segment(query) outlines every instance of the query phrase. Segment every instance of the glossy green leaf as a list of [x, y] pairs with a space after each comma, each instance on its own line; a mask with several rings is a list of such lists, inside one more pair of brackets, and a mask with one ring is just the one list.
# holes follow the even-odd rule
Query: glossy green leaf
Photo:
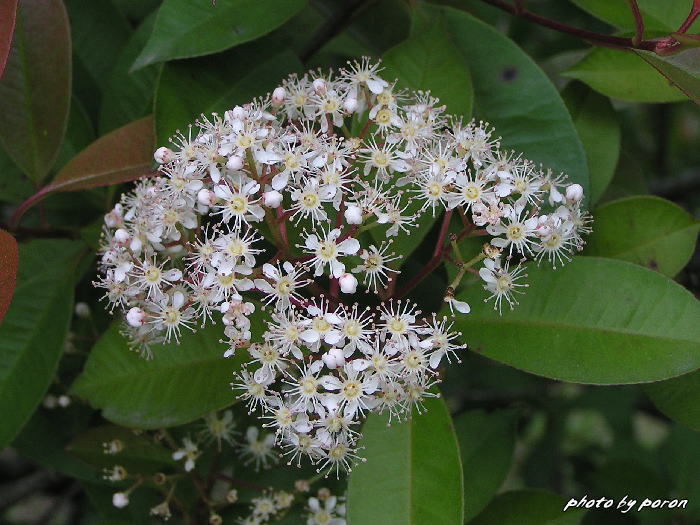
[[66, 128], [70, 98], [71, 72], [71, 46], [67, 15], [61, 0], [22, 0], [19, 4], [13, 41], [4, 74], [0, 80], [0, 142], [12, 159], [26, 175], [36, 182], [41, 181], [49, 172], [57, 156]]
[[502, 493], [496, 497], [482, 513], [468, 524], [473, 525], [576, 525], [580, 523], [586, 513], [585, 509], [569, 509], [564, 514], [563, 510], [567, 502], [565, 498], [556, 494], [541, 490], [528, 489]]
[[575, 126], [586, 153], [590, 183], [589, 203], [595, 204], [608, 186], [615, 173], [620, 151], [620, 126], [615, 112], [609, 100], [580, 83], [570, 83], [561, 94], [570, 112]]
[[639, 196], [614, 201], [604, 204], [595, 210], [593, 233], [588, 236], [584, 254], [614, 258], [628, 261], [657, 270], [671, 277], [675, 276], [689, 261], [694, 251], [700, 225], [689, 213], [672, 202], [653, 196]]
[[27, 421], [46, 391], [54, 375], [66, 335], [73, 308], [73, 292], [75, 268], [82, 252], [83, 245], [77, 242], [58, 240], [35, 240], [20, 246], [16, 289], [10, 306], [0, 328], [0, 411], [3, 415], [3, 422], [0, 426], [0, 448], [4, 448]]
[[388, 418], [384, 415], [370, 415], [363, 426], [360, 455], [367, 460], [355, 466], [349, 478], [348, 487], [347, 516], [348, 525], [363, 525], [373, 523], [385, 525], [455, 525], [463, 522], [463, 487], [459, 451], [450, 416], [443, 399], [430, 399], [425, 402], [427, 411], [399, 424], [387, 425]]
[[153, 347], [154, 360], [145, 360], [129, 349], [127, 341], [119, 332], [119, 326], [116, 322], [106, 332], [91, 351], [83, 372], [72, 385], [72, 393], [84, 398], [95, 408], [101, 409], [103, 417], [115, 423], [126, 426], [147, 429], [179, 425], [196, 419], [210, 412], [226, 407], [234, 402], [236, 396], [229, 385], [232, 380], [232, 372], [238, 369], [245, 357], [245, 351], [239, 351], [235, 358], [224, 359], [223, 354], [227, 346], [219, 342], [223, 335], [223, 326], [211, 325], [194, 333], [184, 333], [179, 344], [157, 345]]
[[78, 98], [74, 96], [72, 96], [67, 129], [64, 139], [54, 166], [54, 170], [59, 170], [76, 155], [94, 141], [96, 137], [92, 122], [85, 108]]
[[686, 100], [686, 96], [681, 92], [669, 84], [667, 80], [635, 53], [607, 48], [595, 48], [578, 63], [560, 74], [564, 76], [580, 80], [602, 94], [610, 97], [633, 102], [672, 102]]
[[497, 493], [510, 469], [515, 446], [515, 420], [512, 413], [504, 411], [487, 412], [476, 410], [461, 414], [453, 420], [461, 454], [464, 485], [464, 520], [468, 521], [477, 515]]
[[[306, 0], [218, 0], [214, 5], [210, 2], [193, 2], [189, 0], [165, 0], [159, 9], [153, 31], [145, 47], [134, 63], [132, 71], [147, 65], [172, 59], [193, 57], [216, 53], [263, 36], [283, 24], [306, 5]], [[220, 62], [218, 67], [231, 68], [230, 64]]]
[[672, 419], [688, 427], [700, 431], [700, 370], [685, 375], [665, 381], [650, 384], [645, 386], [645, 391], [651, 400], [658, 409]]
[[[187, 126], [192, 123], [203, 113], [222, 112], [238, 104], [243, 104], [274, 89], [284, 77], [293, 72], [302, 70], [303, 66], [297, 57], [289, 51], [274, 54], [261, 49], [253, 55], [249, 46], [233, 50], [223, 55], [167, 64], [163, 67], [157, 88], [155, 102], [155, 119], [157, 145], [167, 144], [168, 138], [178, 130], [187, 131]], [[219, 66], [223, 63], [228, 64], [224, 69]]]
[[448, 30], [454, 43], [462, 53], [470, 69], [475, 92], [474, 112], [476, 117], [489, 122], [495, 127], [495, 135], [502, 137], [501, 143], [504, 150], [512, 149], [533, 161], [553, 170], [566, 172], [572, 181], [581, 184], [588, 194], [589, 180], [585, 153], [565, 105], [556, 89], [546, 75], [533, 60], [511, 40], [495, 29], [462, 11], [450, 8], [425, 5], [426, 11], [433, 17], [436, 11], [444, 12]]
[[11, 234], [0, 228], [0, 324], [1, 324], [11, 302], [16, 284], [17, 271], [18, 267], [18, 248], [16, 240]]
[[555, 271], [546, 265], [530, 264], [527, 269], [529, 286], [524, 295], [518, 295], [519, 305], [511, 312], [505, 306], [503, 316], [493, 309], [493, 302], [483, 302], [488, 295], [479, 281], [457, 296], [471, 305], [471, 313], [457, 317], [456, 325], [465, 334], [472, 350], [482, 355], [528, 372], [565, 381], [598, 384], [634, 383], [656, 381], [677, 376], [700, 368], [700, 303], [685, 289], [661, 274], [624, 261], [591, 257], [576, 257], [573, 261]]
[[[689, 12], [691, 3], [690, 1], [667, 2], [655, 0], [636, 0], [643, 18], [645, 29], [649, 31], [659, 32], [668, 34], [676, 30], [686, 18]], [[592, 0], [571, 0], [577, 5], [594, 16], [620, 29], [627, 31], [634, 31], [636, 26], [628, 1]], [[697, 21], [688, 32], [692, 33], [699, 26]]]
[[677, 54], [666, 56], [661, 56], [651, 52], [640, 50], [636, 51], [637, 55], [658, 71], [661, 75], [667, 79], [669, 83], [680, 91], [697, 104], [700, 104], [700, 49], [694, 48], [682, 52]]

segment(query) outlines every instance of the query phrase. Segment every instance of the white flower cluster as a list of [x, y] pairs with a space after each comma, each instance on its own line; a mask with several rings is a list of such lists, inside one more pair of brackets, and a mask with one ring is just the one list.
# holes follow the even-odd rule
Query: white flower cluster
[[[291, 76], [268, 97], [201, 119], [186, 134], [178, 133], [171, 148], [161, 147], [154, 153], [162, 174], [140, 181], [105, 218], [101, 265], [104, 275], [97, 285], [106, 289], [106, 298], [125, 312], [129, 337], [148, 356], [148, 345], [178, 338], [182, 330], [205, 324], [220, 312], [230, 346], [226, 356], [249, 344], [250, 363], [235, 380], [251, 410], [260, 406], [293, 460], [304, 454], [330, 468], [348, 467], [358, 433], [352, 428], [366, 411], [386, 411], [403, 418], [428, 392], [441, 359], [461, 347], [443, 318], [422, 319], [414, 304], [400, 300], [393, 287], [399, 255], [390, 251], [392, 237], [408, 235], [423, 214], [444, 214], [445, 227], [456, 212], [465, 228], [451, 243], [470, 235], [484, 235], [488, 241], [482, 254], [466, 264], [456, 250], [459, 277], [447, 290], [445, 298], [451, 309], [468, 314], [469, 305], [454, 298], [454, 289], [467, 269], [479, 274], [499, 310], [504, 301], [513, 307], [524, 273], [520, 265], [510, 268], [512, 255], [560, 264], [582, 245], [588, 220], [581, 208], [583, 189], [500, 148], [488, 125], [451, 118], [428, 92], [404, 92], [379, 76], [380, 66], [365, 59], [334, 75], [314, 71], [302, 77]], [[262, 339], [250, 345], [255, 296], [272, 312]], [[342, 302], [342, 294], [351, 295], [362, 289], [376, 293], [383, 303], [374, 310]], [[436, 251], [439, 255], [448, 247], [442, 228]], [[388, 239], [377, 243], [366, 232], [373, 228]], [[479, 272], [469, 267], [482, 262]]]

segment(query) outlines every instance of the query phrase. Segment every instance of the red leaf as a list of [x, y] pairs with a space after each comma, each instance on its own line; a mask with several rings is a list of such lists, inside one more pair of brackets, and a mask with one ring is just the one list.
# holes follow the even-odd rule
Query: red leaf
[[0, 79], [4, 71], [10, 48], [15, 25], [15, 20], [17, 5], [17, 0], [0, 0]]
[[18, 247], [14, 237], [4, 230], [0, 229], [0, 324], [8, 309], [13, 296], [16, 282], [16, 277], [18, 266]]

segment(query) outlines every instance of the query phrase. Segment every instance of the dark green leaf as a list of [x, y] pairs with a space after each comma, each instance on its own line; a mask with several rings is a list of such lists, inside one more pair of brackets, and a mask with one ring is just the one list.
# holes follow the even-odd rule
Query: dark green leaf
[[0, 81], [0, 142], [13, 160], [27, 176], [36, 182], [41, 181], [49, 172], [57, 156], [66, 128], [70, 98], [71, 70], [71, 46], [67, 15], [61, 0], [22, 0], [19, 5], [14, 36], [4, 75]]
[[454, 419], [454, 425], [461, 452], [464, 486], [464, 518], [467, 522], [478, 514], [494, 496], [502, 484], [511, 466], [515, 445], [515, 421], [512, 413], [501, 411], [487, 413], [475, 410], [460, 415]]
[[0, 329], [0, 411], [3, 415], [3, 423], [0, 427], [0, 449], [8, 444], [25, 423], [42, 398], [52, 379], [62, 350], [73, 308], [73, 290], [75, 269], [83, 247], [82, 243], [60, 240], [36, 240], [20, 246], [17, 284], [12, 301]]
[[[189, 0], [165, 0], [158, 12], [154, 29], [145, 47], [134, 63], [132, 71], [153, 63], [174, 59], [193, 57], [216, 53], [263, 36], [284, 23], [305, 6], [306, 0], [218, 0], [214, 6], [209, 2], [193, 2]], [[221, 61], [219, 67], [229, 69], [231, 65]]]
[[90, 118], [80, 100], [74, 96], [72, 97], [69, 115], [68, 125], [58, 157], [54, 165], [54, 170], [59, 170], [77, 154], [95, 140], [95, 132]]
[[567, 500], [559, 495], [545, 491], [528, 489], [503, 493], [496, 497], [482, 513], [475, 519], [469, 522], [469, 525], [578, 525], [586, 512], [582, 509], [570, 509], [563, 513]]
[[468, 334], [467, 342], [473, 350], [485, 356], [532, 373], [572, 382], [600, 384], [634, 383], [656, 381], [684, 374], [700, 367], [700, 304], [687, 290], [661, 274], [627, 262], [593, 257], [576, 257], [573, 261], [555, 271], [545, 265], [529, 264], [526, 294], [517, 296], [520, 303], [513, 311], [505, 311], [501, 317], [491, 303], [483, 303], [487, 295], [479, 281], [458, 296], [471, 304], [471, 313], [457, 318], [456, 324], [463, 333]]
[[570, 83], [562, 93], [564, 99], [570, 112], [580, 139], [583, 144], [587, 159], [590, 182], [590, 189], [589, 202], [595, 204], [608, 186], [614, 175], [620, 151], [620, 126], [615, 112], [609, 100], [593, 91], [580, 83]]
[[671, 277], [675, 276], [688, 262], [693, 254], [700, 226], [700, 222], [696, 221], [684, 210], [672, 202], [653, 196], [638, 196], [610, 202], [598, 207], [594, 214], [594, 225], [593, 232], [587, 239], [585, 254], [614, 258], [628, 261], [657, 270]]
[[639, 50], [635, 52], [640, 57], [666, 78], [671, 85], [675, 87], [697, 104], [700, 104], [700, 49], [694, 48], [677, 54], [666, 56], [661, 56], [651, 52]]
[[363, 525], [373, 523], [385, 525], [455, 525], [463, 522], [463, 485], [458, 446], [447, 407], [442, 399], [429, 399], [424, 403], [428, 411], [420, 415], [416, 414], [407, 421], [389, 426], [387, 416], [371, 414], [363, 426], [360, 455], [367, 461], [357, 465], [350, 475], [348, 488], [347, 517], [349, 525]]
[[688, 427], [700, 431], [700, 370], [669, 380], [650, 384], [645, 386], [645, 391], [657, 408], [672, 419]]

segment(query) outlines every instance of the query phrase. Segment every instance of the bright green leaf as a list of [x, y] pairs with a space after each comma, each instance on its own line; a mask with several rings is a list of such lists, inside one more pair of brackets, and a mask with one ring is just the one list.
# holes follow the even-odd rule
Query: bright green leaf
[[645, 391], [657, 408], [672, 419], [688, 427], [700, 431], [700, 370], [669, 380], [650, 384], [645, 386]]
[[584, 254], [614, 258], [628, 261], [657, 270], [671, 277], [675, 276], [689, 261], [694, 251], [700, 225], [690, 214], [672, 202], [653, 196], [638, 196], [606, 203], [595, 210], [593, 232], [588, 237]]
[[455, 525], [463, 522], [463, 495], [462, 474], [458, 446], [447, 407], [442, 399], [428, 399], [425, 403], [427, 411], [404, 422], [387, 426], [388, 418], [384, 415], [371, 414], [363, 425], [360, 455], [367, 460], [355, 466], [349, 477], [347, 509], [348, 525], [382, 524], [387, 525]]
[[685, 95], [670, 85], [668, 81], [648, 64], [639, 56], [631, 52], [607, 48], [595, 48], [589, 53], [577, 64], [561, 73], [564, 76], [581, 80], [595, 90], [607, 96], [632, 102], [673, 102], [687, 100]]
[[[211, 2], [193, 2], [189, 0], [165, 0], [159, 9], [153, 31], [145, 47], [134, 63], [132, 70], [136, 70], [153, 63], [174, 59], [193, 57], [216, 53], [263, 36], [284, 23], [305, 6], [306, 0], [218, 0], [214, 6]], [[228, 69], [233, 66], [221, 60], [218, 67]]]
[[475, 352], [528, 372], [565, 381], [598, 384], [634, 383], [656, 381], [684, 374], [700, 367], [700, 303], [685, 289], [661, 274], [627, 262], [593, 257], [576, 257], [573, 261], [555, 271], [546, 265], [527, 265], [529, 287], [523, 295], [517, 295], [520, 304], [512, 311], [505, 308], [502, 316], [493, 310], [493, 302], [484, 303], [487, 293], [478, 281], [457, 296], [466, 301], [471, 305], [471, 313], [457, 317], [456, 326], [466, 335], [466, 341]]
[[589, 203], [595, 204], [608, 186], [615, 173], [620, 151], [620, 126], [613, 108], [609, 100], [580, 83], [570, 83], [561, 94], [570, 112], [575, 126], [586, 153], [590, 183]]
[[29, 178], [39, 183], [49, 172], [57, 156], [66, 128], [70, 98], [71, 72], [71, 46], [67, 15], [61, 0], [22, 0], [19, 4], [13, 41], [4, 74], [0, 80], [0, 142], [12, 159]]
[[497, 411], [489, 413], [478, 410], [462, 413], [454, 419], [454, 425], [461, 452], [464, 487], [464, 497], [465, 521], [469, 521], [479, 513], [494, 496], [502, 484], [511, 466], [515, 445], [515, 421], [512, 413]]
[[[690, 1], [667, 2], [656, 0], [636, 0], [644, 21], [645, 30], [669, 34], [676, 30], [686, 18], [690, 9]], [[594, 0], [571, 0], [577, 5], [594, 16], [616, 27], [626, 31], [634, 31], [636, 26], [628, 1]], [[694, 25], [689, 32], [692, 33], [698, 25]]]
[[478, 517], [468, 523], [472, 525], [576, 525], [580, 523], [586, 511], [582, 509], [568, 509], [565, 514], [563, 510], [567, 502], [565, 498], [556, 494], [541, 490], [528, 489], [508, 492], [498, 495]]
[[73, 308], [73, 293], [75, 269], [83, 248], [82, 243], [60, 240], [36, 240], [20, 246], [16, 289], [9, 309], [0, 327], [0, 413], [4, 416], [0, 429], [0, 448], [4, 448], [27, 421], [45, 393], [52, 379], [61, 354]]
[[696, 103], [700, 105], [700, 49], [694, 48], [680, 53], [667, 56], [661, 56], [651, 52], [639, 50], [636, 51], [637, 55], [659, 72], [671, 84]]

